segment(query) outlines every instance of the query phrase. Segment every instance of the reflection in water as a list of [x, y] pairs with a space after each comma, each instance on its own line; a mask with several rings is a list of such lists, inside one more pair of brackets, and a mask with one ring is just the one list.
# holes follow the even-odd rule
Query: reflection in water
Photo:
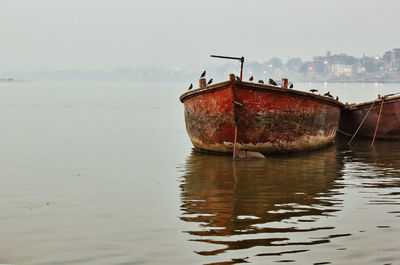
[[209, 155], [193, 152], [187, 159], [181, 180], [181, 220], [193, 225], [185, 231], [193, 242], [198, 242], [195, 252], [206, 260], [207, 264], [231, 264], [248, 262], [262, 264], [289, 262], [301, 264], [393, 264], [400, 260], [399, 243], [398, 238], [400, 230], [400, 141], [376, 141], [373, 149], [370, 145], [370, 140], [361, 138], [347, 146], [348, 138], [337, 137], [334, 143], [326, 148], [311, 152], [270, 156], [263, 160], [232, 161], [230, 157]]
[[[352, 180], [346, 181], [350, 184], [363, 188], [362, 193], [376, 193], [379, 197], [379, 199], [373, 197], [373, 199], [369, 201], [369, 204], [374, 204], [379, 203], [400, 205], [400, 194], [397, 190], [400, 186], [400, 141], [387, 141], [383, 140], [375, 142], [373, 149], [370, 145], [371, 140], [367, 138], [360, 138], [347, 149], [343, 151], [345, 165], [342, 173], [348, 176], [351, 176]], [[344, 141], [349, 140], [341, 138], [342, 139], [338, 139], [341, 146], [344, 146]]]
[[[343, 185], [338, 182], [343, 165], [338, 156], [335, 144], [323, 149], [307, 153], [271, 156], [264, 160], [234, 161], [228, 156], [214, 156], [193, 152], [187, 159], [181, 185], [182, 214], [181, 219], [187, 222], [195, 222], [199, 224], [199, 229], [186, 232], [193, 236], [191, 240], [207, 243], [207, 250], [196, 250], [199, 255], [218, 255], [233, 251], [238, 251], [255, 247], [263, 247], [254, 256], [280, 256], [286, 254], [310, 251], [307, 246], [329, 242], [331, 238], [345, 236], [350, 234], [332, 234], [333, 227], [325, 222], [317, 222], [323, 217], [335, 216], [336, 212], [340, 210], [342, 203], [337, 197]], [[240, 259], [230, 259], [229, 264], [245, 262], [247, 257]]]

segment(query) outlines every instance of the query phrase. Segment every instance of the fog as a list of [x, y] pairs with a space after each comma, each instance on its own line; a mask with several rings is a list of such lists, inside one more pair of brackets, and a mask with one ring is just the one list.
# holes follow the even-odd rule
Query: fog
[[334, 53], [346, 53], [360, 57], [364, 54], [369, 55], [381, 55], [386, 51], [400, 46], [400, 36], [397, 32], [400, 18], [397, 13], [400, 6], [400, 2], [393, 0], [367, 1], [356, 0], [348, 1], [309, 0], [297, 1], [290, 0], [239, 1], [211, 0], [195, 1], [172, 0], [168, 1], [146, 0], [67, 0], [0, 0], [0, 71], [49, 70], [60, 70], [67, 69], [88, 70], [93, 69], [110, 70], [122, 67], [190, 67], [207, 64], [211, 61], [210, 54], [218, 54], [236, 56], [245, 56], [247, 60], [264, 61], [275, 56], [285, 61], [289, 58], [298, 57], [308, 60], [329, 50]]

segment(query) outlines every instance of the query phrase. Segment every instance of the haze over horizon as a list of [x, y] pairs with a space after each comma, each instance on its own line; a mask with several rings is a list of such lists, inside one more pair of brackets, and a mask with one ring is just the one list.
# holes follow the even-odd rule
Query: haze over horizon
[[260, 1], [252, 0], [244, 2], [234, 1], [189, 1], [177, 0], [167, 1], [155, 0], [139, 1], [117, 0], [113, 1], [75, 0], [66, 1], [56, 0], [17, 1], [11, 0], [1, 0], [0, 5], [0, 71], [61, 70], [67, 69], [90, 70], [94, 69], [109, 70], [125, 67], [133, 68], [144, 67], [200, 67], [212, 63], [226, 63], [226, 61], [209, 58], [210, 54], [245, 56], [247, 61], [264, 61], [275, 56], [285, 60], [299, 56], [303, 60], [311, 60], [312, 56], [324, 55], [328, 49], [334, 54], [345, 53], [358, 57], [381, 55], [386, 51], [400, 46], [400, 35], [396, 34], [400, 19], [397, 12], [400, 6], [400, 2], [394, 0], [372, 1], [351, 1], [339, 0], [334, 2], [326, 0], [282, 1]]

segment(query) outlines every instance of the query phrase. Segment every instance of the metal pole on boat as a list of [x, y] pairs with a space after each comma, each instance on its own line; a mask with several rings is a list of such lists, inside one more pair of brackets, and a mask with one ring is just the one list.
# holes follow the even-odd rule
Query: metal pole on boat
[[241, 62], [240, 75], [240, 79], [242, 82], [243, 73], [243, 69], [244, 59], [243, 55], [242, 57], [238, 57], [224, 56], [214, 55], [210, 55], [211, 57], [218, 58], [226, 59], [239, 60]]
[[240, 60], [241, 60], [241, 64], [240, 75], [240, 79], [242, 82], [243, 72], [243, 67], [244, 61], [244, 57], [242, 56]]

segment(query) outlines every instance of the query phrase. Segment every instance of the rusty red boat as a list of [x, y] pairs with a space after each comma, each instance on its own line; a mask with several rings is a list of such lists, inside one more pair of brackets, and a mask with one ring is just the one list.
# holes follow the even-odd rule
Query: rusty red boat
[[389, 139], [400, 139], [400, 96], [396, 96], [386, 95], [375, 100], [358, 104], [347, 105], [342, 111], [342, 116], [339, 127], [340, 131], [352, 136], [360, 136], [372, 138]]
[[236, 149], [254, 151], [262, 153], [301, 151], [320, 148], [332, 142], [336, 134], [339, 122], [341, 109], [345, 105], [331, 98], [287, 88], [287, 82], [283, 82], [283, 87], [241, 81], [232, 74], [228, 81], [202, 87], [186, 92], [180, 96], [180, 100], [184, 105], [184, 112], [187, 132], [195, 149], [203, 151], [227, 153], [232, 153]]

